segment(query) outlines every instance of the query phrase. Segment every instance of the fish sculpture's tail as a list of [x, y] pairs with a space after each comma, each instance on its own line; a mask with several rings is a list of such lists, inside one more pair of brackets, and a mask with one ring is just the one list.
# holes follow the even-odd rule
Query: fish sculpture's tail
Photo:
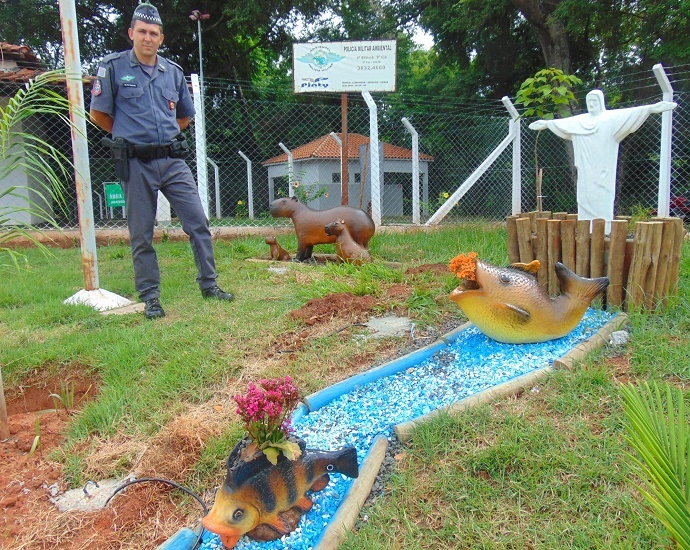
[[[351, 478], [357, 478], [359, 473], [356, 448], [352, 447], [348, 447], [337, 451], [327, 452], [312, 450], [308, 450], [308, 455], [311, 460], [318, 461], [324, 460], [329, 466], [326, 467], [327, 472], [333, 471], [344, 475]], [[332, 464], [332, 468], [328, 467]]]
[[560, 284], [561, 294], [580, 298], [588, 304], [608, 287], [610, 280], [606, 277], [592, 278], [590, 279], [581, 277], [572, 271], [559, 261], [555, 267], [556, 273]]

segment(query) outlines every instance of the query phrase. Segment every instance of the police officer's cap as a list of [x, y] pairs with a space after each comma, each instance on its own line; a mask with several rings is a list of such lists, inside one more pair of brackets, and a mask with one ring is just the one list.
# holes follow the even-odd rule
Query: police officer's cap
[[162, 26], [163, 24], [156, 7], [149, 3], [141, 3], [136, 8], [132, 17], [132, 23], [136, 20], [140, 20], [147, 23], [152, 24], [156, 24]]

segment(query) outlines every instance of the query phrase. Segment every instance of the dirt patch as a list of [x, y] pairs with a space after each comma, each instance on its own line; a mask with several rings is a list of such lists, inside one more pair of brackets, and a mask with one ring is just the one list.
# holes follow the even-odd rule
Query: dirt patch
[[[32, 381], [20, 387], [9, 389], [6, 396], [10, 437], [0, 442], [0, 548], [25, 549], [79, 549], [102, 550], [116, 548], [153, 548], [166, 540], [183, 525], [190, 525], [203, 515], [201, 509], [191, 509], [191, 517], [186, 517], [181, 496], [172, 497], [169, 486], [155, 482], [135, 485], [117, 494], [106, 509], [95, 512], [60, 512], [49, 499], [67, 489], [62, 465], [49, 459], [50, 453], [65, 441], [65, 432], [73, 415], [98, 394], [98, 382], [87, 374], [70, 373], [69, 378], [57, 377]], [[191, 417], [181, 417], [162, 430], [152, 441], [145, 445], [117, 437], [101, 446], [95, 441], [96, 452], [86, 460], [94, 462], [94, 469], [103, 468], [131, 450], [145, 472], [154, 472], [165, 479], [183, 478], [200, 457], [204, 439], [213, 430], [202, 426]], [[68, 388], [75, 400], [68, 411], [52, 397], [51, 393], [65, 397]], [[40, 437], [38, 448], [29, 454], [37, 433]]]
[[[19, 544], [13, 544], [13, 538], [32, 528], [32, 523], [44, 516], [52, 507], [48, 500], [51, 495], [65, 489], [62, 466], [47, 459], [48, 454], [64, 441], [64, 434], [72, 415], [97, 394], [98, 384], [93, 378], [73, 372], [66, 378], [60, 376], [44, 379], [35, 379], [23, 386], [8, 389], [6, 396], [10, 437], [0, 443], [2, 450], [0, 461], [0, 531], [7, 539], [11, 548], [19, 548]], [[37, 447], [30, 452], [36, 441]]]
[[341, 319], [346, 318], [350, 319], [354, 322], [367, 322], [371, 309], [378, 304], [375, 297], [369, 295], [361, 296], [355, 296], [349, 293], [335, 293], [322, 298], [317, 298], [309, 300], [302, 308], [289, 312], [294, 319], [299, 319], [309, 326], [330, 321], [337, 317]]

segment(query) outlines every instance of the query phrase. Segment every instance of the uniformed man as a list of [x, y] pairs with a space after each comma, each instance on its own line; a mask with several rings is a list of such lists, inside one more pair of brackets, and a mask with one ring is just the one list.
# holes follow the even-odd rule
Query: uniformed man
[[157, 9], [152, 4], [142, 3], [135, 10], [128, 33], [133, 49], [105, 57], [98, 66], [97, 77], [92, 86], [90, 110], [91, 120], [112, 135], [112, 140], [104, 139], [111, 147], [117, 173], [123, 183], [136, 286], [140, 299], [145, 302], [145, 317], [150, 318], [164, 317], [165, 313], [160, 303], [160, 274], [153, 239], [158, 190], [166, 197], [181, 220], [183, 230], [189, 237], [197, 268], [197, 280], [203, 297], [229, 301], [234, 299], [233, 295], [220, 289], [216, 282], [217, 277], [210, 230], [191, 171], [183, 159], [187, 145], [180, 132], [186, 128], [195, 111], [181, 67], [156, 53], [163, 42], [162, 22]]

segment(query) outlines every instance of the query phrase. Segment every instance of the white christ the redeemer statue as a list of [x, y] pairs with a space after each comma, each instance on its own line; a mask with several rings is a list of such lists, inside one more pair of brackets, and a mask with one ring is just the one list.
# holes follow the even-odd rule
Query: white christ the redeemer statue
[[574, 163], [577, 170], [577, 189], [578, 219], [590, 220], [602, 217], [606, 222], [605, 232], [609, 233], [614, 214], [617, 163], [619, 144], [626, 136], [635, 131], [643, 124], [650, 114], [674, 109], [677, 104], [673, 102], [662, 101], [649, 105], [611, 110], [606, 110], [603, 92], [599, 90], [591, 90], [586, 97], [587, 113], [567, 118], [552, 120], [539, 120], [528, 125], [531, 130], [548, 129], [560, 137], [573, 142], [574, 156]]

